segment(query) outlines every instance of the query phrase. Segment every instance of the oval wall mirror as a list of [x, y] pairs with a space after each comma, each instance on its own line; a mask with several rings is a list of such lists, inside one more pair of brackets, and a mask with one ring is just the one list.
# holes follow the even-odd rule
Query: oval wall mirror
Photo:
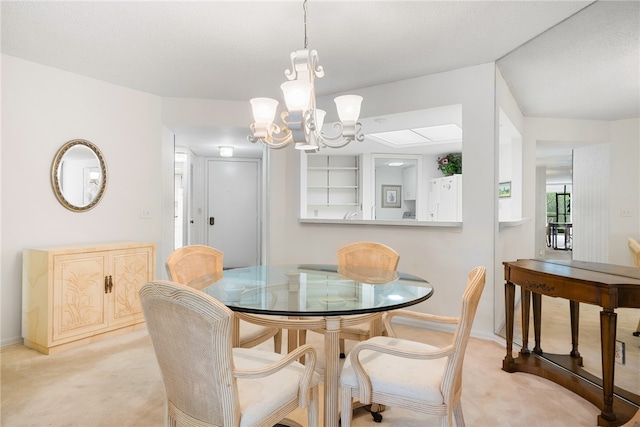
[[95, 145], [88, 141], [80, 139], [76, 139], [67, 142], [59, 149], [54, 159], [51, 171], [51, 180], [53, 189], [57, 199], [66, 208], [75, 212], [87, 211], [96, 206], [102, 197], [106, 188], [107, 178], [107, 171], [103, 155]]

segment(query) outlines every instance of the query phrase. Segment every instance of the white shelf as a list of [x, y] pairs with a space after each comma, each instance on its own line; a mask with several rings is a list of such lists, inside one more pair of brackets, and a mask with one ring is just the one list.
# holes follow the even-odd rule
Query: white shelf
[[349, 206], [358, 206], [358, 204], [356, 203], [330, 203], [328, 204], [310, 204], [307, 206], [318, 207], [330, 207]]
[[357, 189], [360, 187], [356, 186], [307, 186], [308, 189]]
[[308, 167], [308, 170], [315, 170], [324, 171], [339, 170], [356, 171], [360, 168], [356, 167]]
[[352, 155], [309, 155], [307, 159], [307, 207], [350, 207], [359, 206], [360, 200], [359, 187], [359, 157]]

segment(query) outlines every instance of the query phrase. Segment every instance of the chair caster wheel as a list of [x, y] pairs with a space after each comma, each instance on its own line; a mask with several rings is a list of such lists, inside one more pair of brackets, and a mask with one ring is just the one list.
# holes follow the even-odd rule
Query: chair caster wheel
[[381, 423], [383, 418], [381, 414], [377, 412], [371, 412], [372, 418], [373, 416], [373, 421], [377, 423]]
[[339, 359], [344, 359], [346, 358], [345, 353], [340, 353], [339, 357], [341, 358]]
[[635, 333], [634, 331], [632, 335], [638, 337], [640, 337], [640, 331], [636, 331]]

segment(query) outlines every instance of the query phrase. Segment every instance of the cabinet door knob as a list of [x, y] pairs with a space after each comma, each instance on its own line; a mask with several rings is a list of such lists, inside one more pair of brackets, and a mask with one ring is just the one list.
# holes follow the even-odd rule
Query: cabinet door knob
[[113, 288], [113, 284], [112, 277], [110, 274], [108, 280], [109, 293], [111, 293]]
[[108, 293], [109, 288], [108, 285], [108, 276], [105, 276], [104, 279], [104, 290], [105, 294]]

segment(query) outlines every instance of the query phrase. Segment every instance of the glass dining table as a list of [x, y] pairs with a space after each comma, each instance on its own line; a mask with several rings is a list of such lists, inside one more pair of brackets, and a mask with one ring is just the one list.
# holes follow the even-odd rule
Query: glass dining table
[[[188, 285], [204, 292], [222, 302], [236, 313], [236, 318], [259, 324], [288, 330], [288, 346], [290, 350], [298, 345], [298, 329], [324, 330], [325, 367], [324, 372], [324, 425], [328, 427], [339, 427], [339, 337], [341, 328], [369, 322], [379, 317], [380, 312], [407, 307], [422, 302], [432, 296], [433, 288], [427, 281], [416, 276], [399, 272], [359, 266], [343, 266], [319, 264], [296, 264], [292, 265], [265, 265], [225, 270], [221, 273], [198, 278]], [[382, 333], [382, 324], [374, 321], [373, 335]]]

